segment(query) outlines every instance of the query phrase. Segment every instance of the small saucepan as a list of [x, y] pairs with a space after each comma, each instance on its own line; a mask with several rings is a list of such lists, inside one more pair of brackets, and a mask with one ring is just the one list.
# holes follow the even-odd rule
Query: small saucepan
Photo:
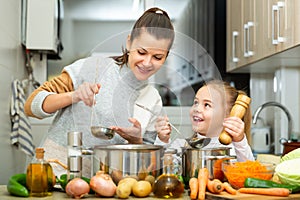
[[284, 139], [286, 138], [282, 138], [278, 141], [284, 146], [282, 156], [283, 156], [291, 151], [300, 147], [300, 142], [294, 142], [290, 140]]

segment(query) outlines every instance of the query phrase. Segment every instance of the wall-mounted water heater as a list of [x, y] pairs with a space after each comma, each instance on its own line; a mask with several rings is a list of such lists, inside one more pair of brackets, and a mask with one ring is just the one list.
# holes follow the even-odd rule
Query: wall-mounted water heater
[[48, 54], [48, 58], [56, 59], [60, 59], [60, 54], [62, 50], [62, 45], [60, 31], [62, 23], [63, 15], [63, 5], [62, 0], [25, 0], [25, 2], [23, 1], [23, 19], [23, 34], [22, 41], [26, 48], [32, 51], [36, 51]]

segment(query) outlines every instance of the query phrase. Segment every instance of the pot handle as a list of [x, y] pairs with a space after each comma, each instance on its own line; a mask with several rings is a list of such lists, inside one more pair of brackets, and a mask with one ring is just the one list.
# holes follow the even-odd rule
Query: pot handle
[[223, 156], [225, 155], [215, 156], [208, 155], [206, 156], [205, 157], [206, 160], [210, 160], [225, 159], [236, 159], [236, 156], [225, 156], [227, 155]]

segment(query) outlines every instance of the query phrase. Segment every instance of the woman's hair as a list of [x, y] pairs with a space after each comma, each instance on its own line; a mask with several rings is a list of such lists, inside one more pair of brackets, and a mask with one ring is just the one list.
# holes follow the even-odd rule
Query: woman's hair
[[[203, 84], [210, 87], [211, 87], [220, 92], [221, 96], [224, 96], [225, 105], [224, 105], [226, 113], [229, 115], [230, 112], [235, 103], [236, 100], [239, 94], [242, 94], [247, 95], [246, 92], [242, 91], [243, 90], [238, 90], [234, 87], [232, 87], [229, 83], [219, 80], [212, 80], [205, 83]], [[250, 104], [249, 105], [242, 120], [244, 121], [245, 125], [245, 133], [249, 143], [251, 143], [251, 136], [250, 134], [251, 130], [252, 116]]]
[[[168, 15], [165, 11], [159, 8], [154, 7], [145, 11], [141, 17], [136, 21], [131, 32], [131, 35], [130, 40], [132, 41], [136, 38], [140, 36], [142, 31], [145, 31], [153, 36], [158, 39], [170, 39], [170, 43], [168, 51], [170, 49], [173, 43], [175, 35], [174, 30], [174, 28]], [[115, 57], [113, 58], [115, 59], [117, 64], [121, 66], [128, 63], [128, 53], [129, 53], [127, 49], [122, 48], [123, 55]]]

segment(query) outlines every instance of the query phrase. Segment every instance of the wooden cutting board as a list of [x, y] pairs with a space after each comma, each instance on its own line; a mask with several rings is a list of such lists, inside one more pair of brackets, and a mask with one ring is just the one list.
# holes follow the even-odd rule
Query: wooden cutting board
[[206, 199], [211, 200], [241, 200], [279, 200], [290, 199], [299, 200], [300, 198], [300, 194], [290, 194], [289, 197], [279, 197], [273, 196], [261, 195], [247, 194], [239, 193], [236, 195], [230, 195], [230, 194], [226, 192], [221, 192], [223, 193], [219, 194], [218, 195], [207, 192], [206, 195]]

